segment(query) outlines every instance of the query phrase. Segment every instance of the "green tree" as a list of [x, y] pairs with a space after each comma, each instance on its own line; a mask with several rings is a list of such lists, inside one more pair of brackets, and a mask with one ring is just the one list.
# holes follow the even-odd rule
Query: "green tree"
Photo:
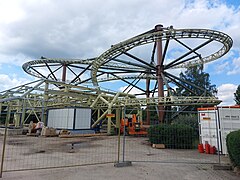
[[[210, 81], [210, 75], [207, 73], [203, 71], [203, 65], [198, 65], [196, 66], [188, 67], [184, 73], [182, 71], [179, 76], [180, 80], [178, 82], [178, 87], [176, 90], [176, 94], [174, 95], [181, 96], [214, 96], [217, 94], [217, 90], [216, 85], [212, 85]], [[199, 106], [195, 106], [189, 106], [185, 108], [184, 107], [184, 111], [196, 111]]]
[[237, 105], [240, 105], [240, 86], [239, 84], [235, 93], [234, 94], [235, 99], [234, 97], [234, 99]]
[[176, 92], [178, 96], [199, 96], [203, 95], [208, 96], [212, 96], [217, 94], [217, 90], [216, 85], [212, 85], [210, 81], [210, 75], [207, 73], [203, 71], [203, 67], [202, 65], [198, 65], [196, 66], [188, 67], [184, 73], [182, 71], [179, 76], [181, 80], [179, 82], [179, 86], [176, 90]]

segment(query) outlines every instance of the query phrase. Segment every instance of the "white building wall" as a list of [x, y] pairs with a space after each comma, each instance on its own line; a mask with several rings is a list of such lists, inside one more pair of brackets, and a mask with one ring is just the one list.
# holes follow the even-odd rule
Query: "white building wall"
[[64, 108], [60, 109], [49, 109], [48, 114], [48, 121], [47, 126], [59, 129], [90, 129], [91, 123], [91, 109], [87, 108]]
[[91, 123], [91, 109], [85, 108], [78, 108], [77, 110], [76, 108], [75, 124], [75, 129], [90, 129]]

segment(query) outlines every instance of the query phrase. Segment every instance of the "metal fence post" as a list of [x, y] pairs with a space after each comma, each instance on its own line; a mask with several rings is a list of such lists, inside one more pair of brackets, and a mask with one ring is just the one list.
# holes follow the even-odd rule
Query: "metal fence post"
[[5, 153], [6, 143], [7, 129], [8, 124], [10, 119], [10, 103], [8, 103], [6, 121], [5, 119], [5, 123], [4, 138], [2, 148], [2, 153], [1, 162], [0, 177], [1, 179], [2, 177], [3, 171], [4, 159]]
[[118, 129], [118, 147], [117, 154], [118, 152], [117, 163], [121, 162], [120, 161], [120, 149], [121, 143], [120, 145], [121, 137], [120, 139], [121, 133], [120, 129], [121, 127], [121, 118], [119, 114], [119, 118], [116, 118], [118, 126], [117, 125]]
[[216, 129], [217, 141], [218, 155], [218, 161], [219, 165], [221, 162], [220, 153], [219, 149], [220, 151], [220, 144], [219, 140], [220, 142], [219, 135], [220, 127], [218, 121], [220, 121], [220, 119], [218, 118], [220, 118], [218, 109], [217, 107], [215, 112], [216, 122]]
[[[133, 164], [129, 161], [125, 161], [125, 146], [126, 136], [125, 138], [126, 134], [126, 126], [125, 128], [126, 121], [125, 116], [126, 118], [126, 107], [124, 106], [122, 115], [123, 117], [121, 118], [124, 118], [123, 135], [123, 143], [122, 152], [123, 150], [122, 155], [122, 162], [119, 161], [120, 159], [120, 126], [119, 128], [119, 132], [118, 145], [118, 162], [113, 165], [116, 167], [121, 167], [130, 166]], [[120, 125], [121, 127], [121, 124]]]
[[124, 116], [123, 119], [124, 117], [124, 123], [123, 136], [123, 150], [122, 148], [123, 152], [123, 158], [122, 160], [124, 163], [125, 159], [125, 142], [126, 138], [125, 140], [126, 130], [126, 126], [125, 128], [126, 121], [126, 117], [125, 119], [126, 115], [126, 107], [124, 107], [124, 114], [123, 112]]

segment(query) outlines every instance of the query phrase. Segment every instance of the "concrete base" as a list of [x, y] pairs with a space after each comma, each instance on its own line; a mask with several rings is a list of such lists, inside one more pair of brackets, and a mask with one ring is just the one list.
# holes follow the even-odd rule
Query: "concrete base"
[[213, 165], [213, 170], [232, 170], [232, 166], [231, 165], [217, 164], [218, 165]]
[[132, 166], [132, 162], [130, 161], [126, 161], [122, 162], [116, 162], [114, 165], [114, 167], [123, 167]]

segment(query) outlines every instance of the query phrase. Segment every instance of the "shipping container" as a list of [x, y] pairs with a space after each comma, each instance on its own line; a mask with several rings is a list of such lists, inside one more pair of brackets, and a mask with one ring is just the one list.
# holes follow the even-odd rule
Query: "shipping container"
[[200, 142], [205, 145], [207, 143], [211, 145], [216, 147], [218, 151], [222, 154], [227, 154], [226, 140], [227, 134], [228, 134], [233, 131], [238, 130], [240, 129], [240, 106], [225, 106], [223, 107], [216, 107], [202, 108], [198, 108], [199, 126], [199, 132]]

